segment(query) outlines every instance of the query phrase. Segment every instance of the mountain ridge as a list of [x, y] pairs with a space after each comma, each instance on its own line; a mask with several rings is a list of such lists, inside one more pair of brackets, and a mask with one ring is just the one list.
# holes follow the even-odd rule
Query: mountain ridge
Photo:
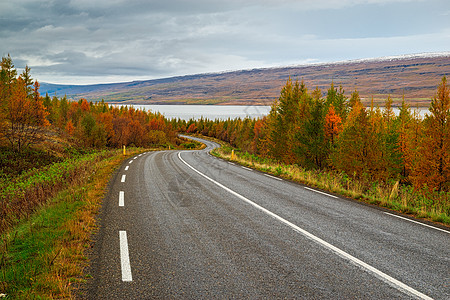
[[435, 92], [440, 79], [450, 73], [450, 52], [440, 52], [403, 55], [345, 61], [264, 68], [258, 68], [212, 73], [207, 73], [177, 76], [157, 79], [115, 83], [108, 83], [88, 85], [64, 85], [41, 83], [41, 93], [45, 94], [62, 96], [67, 95], [69, 99], [85, 98], [90, 101], [99, 101], [103, 99], [110, 103], [137, 104], [209, 104], [232, 105], [270, 105], [279, 95], [281, 89], [288, 78], [303, 80], [310, 91], [318, 86], [324, 95], [333, 81], [335, 85], [342, 85], [347, 95], [356, 89], [366, 104], [373, 98], [376, 103], [383, 103], [390, 94], [395, 99], [400, 99], [403, 94], [408, 102], [414, 105], [427, 106]]

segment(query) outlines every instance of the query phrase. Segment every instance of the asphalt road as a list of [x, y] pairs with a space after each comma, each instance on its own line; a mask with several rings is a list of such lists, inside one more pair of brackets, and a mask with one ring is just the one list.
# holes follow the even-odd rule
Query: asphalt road
[[95, 299], [323, 299], [410, 299], [419, 298], [450, 299], [450, 231], [397, 217], [382, 210], [276, 178], [212, 157], [208, 152], [217, 145], [204, 140], [208, 147], [201, 151], [172, 151], [150, 152], [126, 161], [112, 180], [100, 214], [101, 227], [95, 238], [91, 269], [92, 279], [88, 280], [86, 298]]

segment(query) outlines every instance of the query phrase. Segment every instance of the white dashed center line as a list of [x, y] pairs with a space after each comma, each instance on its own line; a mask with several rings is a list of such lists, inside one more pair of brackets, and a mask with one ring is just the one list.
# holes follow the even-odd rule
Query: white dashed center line
[[124, 191], [120, 191], [119, 194], [119, 206], [122, 207], [124, 206]]
[[130, 264], [129, 253], [128, 248], [127, 235], [126, 231], [119, 231], [120, 245], [121, 271], [122, 269], [122, 281], [127, 282], [131, 282], [132, 280], [131, 266]]

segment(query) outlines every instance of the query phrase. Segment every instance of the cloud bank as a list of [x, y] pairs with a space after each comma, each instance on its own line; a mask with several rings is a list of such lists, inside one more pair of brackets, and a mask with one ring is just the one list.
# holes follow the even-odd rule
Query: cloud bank
[[0, 53], [4, 56], [10, 53], [17, 68], [31, 67], [33, 77], [45, 82], [85, 84], [150, 79], [180, 75], [251, 68], [353, 59], [414, 53], [450, 51], [450, 2], [446, 0], [296, 0], [259, 0], [241, 1], [191, 0], [142, 1], [136, 0], [51, 0], [46, 1], [14, 0], [0, 3]]

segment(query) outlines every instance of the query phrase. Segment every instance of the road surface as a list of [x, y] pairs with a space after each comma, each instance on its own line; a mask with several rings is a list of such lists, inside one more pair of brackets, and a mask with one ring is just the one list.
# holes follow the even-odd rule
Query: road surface
[[212, 157], [208, 152], [218, 145], [208, 141], [203, 141], [208, 147], [201, 151], [171, 151], [149, 152], [126, 161], [112, 180], [100, 214], [100, 228], [95, 240], [90, 271], [93, 278], [88, 281], [85, 297], [92, 299], [308, 299], [450, 299], [450, 232], [444, 229], [411, 221], [372, 207], [258, 172]]

